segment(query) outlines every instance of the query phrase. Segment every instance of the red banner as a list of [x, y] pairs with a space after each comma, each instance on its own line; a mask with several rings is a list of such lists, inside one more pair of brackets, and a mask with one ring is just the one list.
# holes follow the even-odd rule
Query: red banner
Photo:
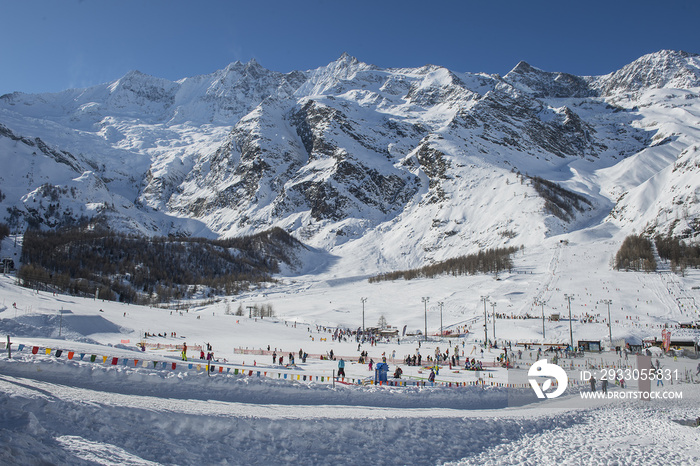
[[663, 345], [664, 351], [668, 351], [670, 347], [671, 332], [665, 329], [663, 330], [662, 331], [662, 335]]

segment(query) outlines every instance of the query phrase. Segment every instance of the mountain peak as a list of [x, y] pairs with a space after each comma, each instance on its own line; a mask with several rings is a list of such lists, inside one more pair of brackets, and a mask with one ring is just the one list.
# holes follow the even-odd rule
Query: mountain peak
[[354, 64], [359, 63], [359, 60], [355, 57], [351, 55], [347, 52], [343, 52], [336, 62], [341, 62], [350, 64]]
[[522, 74], [536, 72], [540, 72], [543, 71], [539, 69], [532, 66], [528, 63], [525, 61], [520, 61], [509, 73], [509, 74], [513, 73]]
[[330, 63], [326, 68], [334, 74], [339, 75], [353, 76], [358, 71], [373, 69], [375, 69], [375, 67], [362, 62], [355, 57], [343, 51], [343, 54], [336, 60]]
[[583, 78], [565, 73], [553, 72], [544, 71], [531, 65], [524, 61], [520, 61], [504, 78], [505, 81], [522, 91], [532, 94], [537, 97], [585, 97], [594, 94], [587, 81]]
[[262, 67], [257, 61], [255, 58], [251, 58], [246, 64], [246, 68], [262, 68]]
[[608, 75], [599, 78], [598, 85], [604, 95], [633, 92], [647, 88], [664, 88], [668, 87], [685, 89], [700, 86], [700, 55], [683, 51], [661, 50], [641, 57], [617, 71]]

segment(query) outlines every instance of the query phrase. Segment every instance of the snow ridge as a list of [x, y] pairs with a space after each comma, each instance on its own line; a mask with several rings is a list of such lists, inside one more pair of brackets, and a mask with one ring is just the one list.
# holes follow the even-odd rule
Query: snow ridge
[[[361, 273], [408, 267], [469, 253], [484, 247], [532, 245], [547, 237], [606, 222], [628, 229], [696, 236], [698, 227], [698, 169], [700, 58], [695, 54], [665, 50], [644, 56], [610, 75], [590, 77], [543, 71], [522, 61], [504, 77], [475, 73], [456, 73], [434, 64], [414, 69], [382, 69], [346, 54], [323, 68], [285, 73], [269, 71], [256, 62], [233, 63], [219, 71], [174, 82], [132, 71], [112, 83], [53, 94], [0, 96], [2, 161], [13, 168], [11, 179], [33, 180], [3, 190], [2, 208], [12, 213], [4, 219], [19, 231], [29, 219], [43, 227], [57, 227], [63, 222], [47, 220], [59, 210], [66, 222], [101, 216], [118, 228], [150, 234], [193, 234], [211, 237], [250, 234], [278, 225], [307, 243], [346, 258], [362, 250], [376, 258], [373, 264], [351, 265]], [[587, 198], [590, 206], [567, 220], [553, 216], [531, 182], [534, 176], [559, 184], [562, 188]], [[22, 141], [41, 139], [53, 154], [72, 154], [61, 161], [33, 158], [33, 150]], [[36, 195], [42, 182], [54, 186], [57, 200]], [[71, 159], [70, 172], [47, 174]]]

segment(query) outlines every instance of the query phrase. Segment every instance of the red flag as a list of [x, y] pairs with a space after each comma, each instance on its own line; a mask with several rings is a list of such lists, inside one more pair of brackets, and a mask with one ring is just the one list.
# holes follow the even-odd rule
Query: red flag
[[174, 361], [172, 364], [172, 370], [175, 370], [176, 368], [176, 364]]
[[39, 348], [38, 346], [34, 346], [32, 349], [32, 354], [35, 354], [35, 356], [38, 352]]
[[71, 350], [68, 354], [68, 359], [71, 360], [72, 360], [74, 356], [74, 352], [72, 351]]
[[112, 359], [112, 363], [110, 364], [114, 365], [117, 365], [118, 361], [118, 358], [117, 357], [113, 357]]

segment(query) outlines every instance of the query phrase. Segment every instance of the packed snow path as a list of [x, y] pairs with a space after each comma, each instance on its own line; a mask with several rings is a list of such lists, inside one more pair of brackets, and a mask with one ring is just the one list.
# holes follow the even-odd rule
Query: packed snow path
[[[585, 408], [572, 408], [572, 399], [552, 401], [551, 408], [531, 405], [517, 408], [460, 410], [449, 407], [462, 397], [475, 395], [472, 391], [371, 388], [313, 386], [239, 377], [208, 378], [203, 373], [192, 377], [119, 371], [93, 366], [76, 367], [53, 359], [11, 360], [0, 359], [0, 461], [4, 464], [58, 463], [69, 464], [331, 464], [431, 464], [455, 461], [465, 464], [513, 463], [562, 464], [629, 462], [692, 464], [700, 461], [697, 429], [677, 424], [672, 420], [700, 415], [698, 390], [683, 384], [685, 399], [653, 404], [596, 402]], [[486, 407], [490, 396], [498, 399], [498, 390], [482, 390]], [[416, 407], [401, 407], [410, 399]], [[366, 403], [357, 403], [358, 390]]]

